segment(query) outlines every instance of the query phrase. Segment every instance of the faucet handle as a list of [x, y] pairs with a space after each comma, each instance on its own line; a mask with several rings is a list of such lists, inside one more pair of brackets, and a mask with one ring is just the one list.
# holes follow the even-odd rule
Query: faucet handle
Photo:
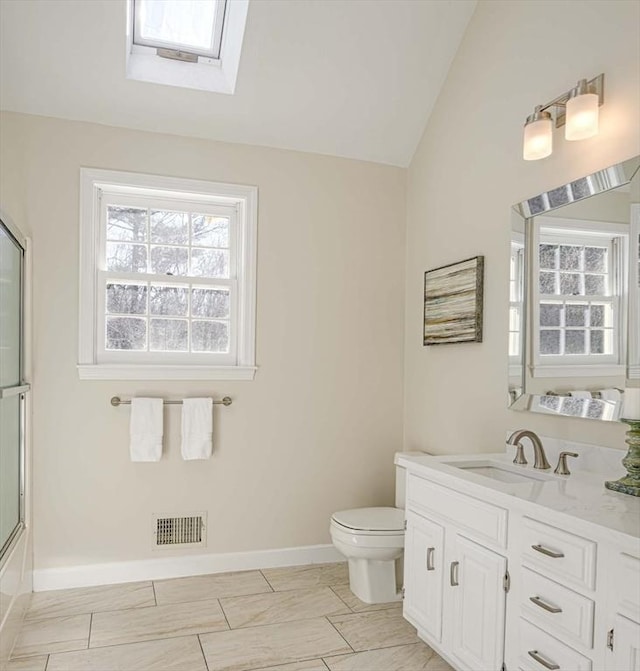
[[513, 464], [525, 465], [528, 463], [526, 458], [524, 455], [524, 448], [521, 443], [517, 442], [515, 446], [516, 446], [516, 454], [513, 460]]
[[567, 457], [579, 457], [579, 454], [574, 452], [566, 452], [562, 451], [564, 452], [560, 452], [558, 463], [554, 471], [555, 474], [562, 475], [570, 475], [570, 471], [567, 464]]

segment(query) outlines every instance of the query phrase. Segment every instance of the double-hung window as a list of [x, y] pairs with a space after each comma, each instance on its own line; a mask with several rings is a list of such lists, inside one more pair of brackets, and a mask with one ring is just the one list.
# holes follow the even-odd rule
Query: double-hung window
[[614, 224], [538, 217], [535, 232], [536, 241], [533, 262], [533, 318], [534, 376], [541, 377], [584, 375], [616, 375], [624, 370], [623, 356], [625, 349], [625, 318], [622, 304], [626, 296], [625, 276], [627, 233]]
[[133, 379], [250, 379], [254, 375], [256, 189], [249, 187], [89, 170], [82, 170], [80, 371], [81, 377]]

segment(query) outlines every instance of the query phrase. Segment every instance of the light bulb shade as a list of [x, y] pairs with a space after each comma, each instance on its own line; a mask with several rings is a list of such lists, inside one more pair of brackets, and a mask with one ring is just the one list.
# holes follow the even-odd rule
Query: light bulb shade
[[586, 93], [569, 98], [566, 104], [566, 115], [565, 140], [581, 140], [589, 138], [598, 133], [599, 101], [598, 95], [594, 93]]
[[529, 121], [524, 125], [523, 160], [538, 160], [549, 156], [552, 152], [552, 143], [553, 125], [549, 114], [535, 120]]

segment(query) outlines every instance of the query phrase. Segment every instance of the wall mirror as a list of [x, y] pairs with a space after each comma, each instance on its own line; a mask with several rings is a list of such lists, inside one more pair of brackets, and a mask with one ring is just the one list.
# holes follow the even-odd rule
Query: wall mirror
[[640, 225], [640, 156], [628, 160], [526, 200], [514, 206], [512, 212], [509, 321], [509, 405], [514, 409], [564, 416], [613, 421], [619, 420], [623, 392], [628, 380], [640, 380], [640, 275], [639, 271]]

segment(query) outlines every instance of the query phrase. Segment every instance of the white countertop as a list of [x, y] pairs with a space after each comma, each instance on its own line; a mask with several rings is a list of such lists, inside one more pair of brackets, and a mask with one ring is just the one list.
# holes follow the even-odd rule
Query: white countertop
[[[640, 539], [640, 498], [611, 491], [605, 488], [603, 481], [620, 478], [620, 473], [607, 474], [579, 471], [567, 476], [554, 475], [552, 469], [543, 472], [545, 479], [519, 483], [508, 483], [488, 478], [450, 464], [484, 460], [501, 462], [513, 469], [512, 458], [505, 453], [493, 454], [442, 455], [437, 456], [397, 453], [395, 463], [406, 468], [411, 473], [423, 476], [445, 485], [454, 486], [451, 479], [456, 477], [458, 485], [463, 484], [461, 491], [470, 495], [506, 505], [505, 496], [523, 502], [525, 507], [535, 512], [534, 507], [555, 511], [561, 515], [560, 524], [563, 516], [580, 520], [634, 539]], [[536, 471], [530, 465], [517, 467], [527, 474], [536, 475]]]

